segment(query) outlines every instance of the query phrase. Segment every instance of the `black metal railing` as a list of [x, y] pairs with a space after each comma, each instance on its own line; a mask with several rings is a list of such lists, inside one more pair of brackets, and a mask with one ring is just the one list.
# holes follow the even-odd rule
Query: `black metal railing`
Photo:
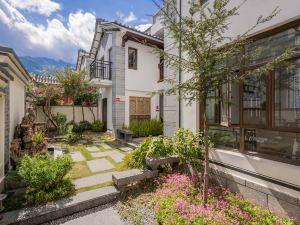
[[110, 80], [112, 79], [111, 74], [111, 62], [105, 61], [100, 61], [96, 60], [92, 62], [90, 66], [90, 79], [97, 79], [106, 80]]

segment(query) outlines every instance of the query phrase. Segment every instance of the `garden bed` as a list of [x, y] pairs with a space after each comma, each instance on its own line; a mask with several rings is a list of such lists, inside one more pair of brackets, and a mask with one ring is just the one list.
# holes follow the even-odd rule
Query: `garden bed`
[[202, 197], [201, 193], [202, 187], [202, 181], [196, 178], [178, 173], [160, 176], [155, 182], [145, 182], [135, 189], [123, 194], [121, 200], [116, 206], [120, 214], [127, 224], [219, 224], [227, 225], [232, 224], [285, 224], [294, 225], [297, 223], [289, 218], [281, 217], [267, 210], [261, 208], [244, 199], [239, 195], [233, 193], [218, 185], [212, 183], [209, 189], [209, 196], [208, 203], [204, 206], [202, 203]]

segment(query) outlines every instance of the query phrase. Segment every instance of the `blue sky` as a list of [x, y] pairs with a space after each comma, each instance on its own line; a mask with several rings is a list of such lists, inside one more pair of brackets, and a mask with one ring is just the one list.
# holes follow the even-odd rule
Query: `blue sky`
[[95, 19], [100, 17], [109, 20], [116, 20], [128, 25], [142, 30], [148, 27], [152, 22], [151, 16], [158, 10], [151, 0], [50, 0], [0, 0], [0, 45], [14, 48], [18, 55], [43, 56], [58, 59], [73, 63], [75, 62], [78, 48], [82, 48], [88, 51], [93, 37], [95, 23]]

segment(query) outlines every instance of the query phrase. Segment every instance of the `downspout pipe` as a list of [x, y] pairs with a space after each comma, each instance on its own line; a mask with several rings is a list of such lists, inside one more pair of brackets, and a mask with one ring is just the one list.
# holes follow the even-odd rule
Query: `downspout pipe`
[[[179, 83], [181, 83], [182, 79], [182, 69], [181, 65], [182, 53], [182, 38], [180, 33], [179, 42], [179, 70], [178, 75]], [[179, 128], [183, 127], [182, 126], [182, 121], [181, 116], [182, 112], [181, 105], [182, 101], [181, 100], [181, 91], [179, 88], [179, 109], [178, 114], [179, 118], [178, 122], [179, 124]], [[182, 0], [179, 0], [179, 17], [180, 29], [181, 31], [182, 21]]]

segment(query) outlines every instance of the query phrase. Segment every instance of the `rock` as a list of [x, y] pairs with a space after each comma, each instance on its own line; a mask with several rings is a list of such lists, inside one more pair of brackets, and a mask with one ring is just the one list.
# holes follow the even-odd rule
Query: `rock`
[[157, 170], [159, 166], [166, 164], [168, 164], [172, 165], [176, 163], [179, 163], [179, 158], [175, 156], [171, 156], [169, 157], [156, 157], [146, 158], [146, 165], [152, 169], [153, 170]]

